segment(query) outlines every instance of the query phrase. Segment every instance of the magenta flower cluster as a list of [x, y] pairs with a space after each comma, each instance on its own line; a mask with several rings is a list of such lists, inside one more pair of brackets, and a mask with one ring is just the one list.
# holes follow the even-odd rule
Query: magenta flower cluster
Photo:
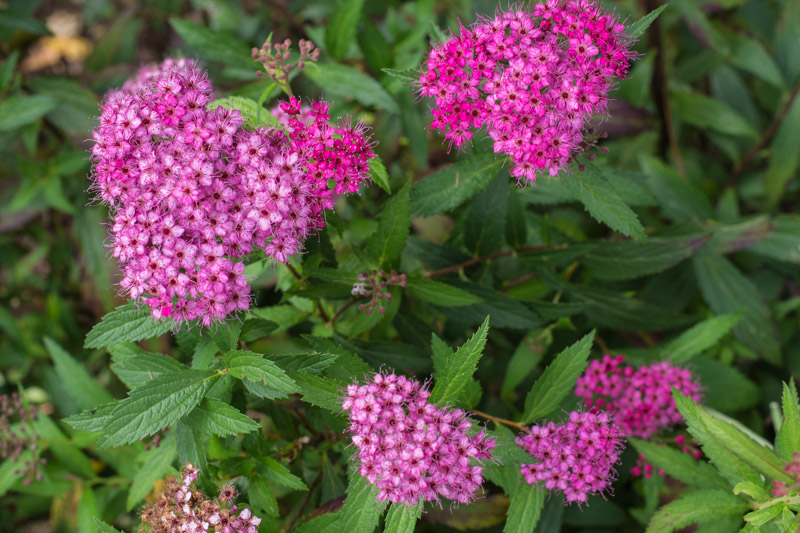
[[367, 385], [348, 385], [343, 410], [348, 411], [353, 442], [358, 449], [359, 473], [380, 489], [378, 499], [398, 503], [415, 504], [421, 501], [435, 501], [440, 497], [460, 503], [470, 503], [483, 483], [482, 468], [478, 462], [489, 457], [496, 443], [482, 430], [471, 436], [472, 422], [463, 410], [440, 408], [429, 402], [430, 393], [420, 382], [391, 374], [375, 374]]
[[611, 413], [625, 435], [646, 438], [671, 425], [682, 423], [683, 419], [676, 407], [672, 394], [673, 386], [696, 401], [700, 400], [700, 384], [689, 370], [666, 362], [660, 362], [636, 368], [622, 365], [624, 361], [624, 356], [612, 357], [606, 354], [602, 360], [596, 360], [591, 363], [584, 375], [578, 379], [575, 392], [577, 396], [584, 398], [586, 407], [601, 409]]
[[355, 192], [368, 174], [367, 162], [373, 155], [369, 137], [363, 125], [334, 127], [329, 124], [328, 105], [315, 101], [306, 121], [297, 119], [301, 103], [294, 99], [282, 106], [289, 117], [287, 131], [272, 129], [245, 130], [240, 112], [221, 107], [211, 110], [207, 107], [214, 97], [207, 74], [190, 60], [167, 60], [160, 67], [143, 69], [139, 76], [108, 96], [93, 138], [93, 185], [98, 199], [112, 206], [110, 230], [113, 252], [123, 270], [122, 289], [130, 298], [146, 302], [155, 318], [170, 317], [175, 321], [190, 321], [200, 318], [204, 326], [250, 307], [250, 290], [244, 275], [244, 258], [258, 248], [280, 264], [301, 250], [306, 237], [324, 226], [324, 209], [332, 208], [335, 195]]
[[529, 7], [520, 5], [498, 14], [494, 19], [482, 19], [431, 50], [418, 82], [418, 93], [434, 100], [432, 128], [443, 132], [450, 145], [462, 146], [473, 138], [473, 130], [485, 128], [494, 143], [494, 152], [511, 156], [513, 176], [531, 181], [544, 172], [553, 177], [566, 167], [571, 157], [585, 146], [584, 133], [590, 118], [606, 113], [609, 92], [615, 78], [624, 78], [633, 55], [629, 48], [631, 40], [613, 15], [604, 12], [598, 2], [590, 0], [547, 0]]
[[606, 412], [570, 412], [568, 421], [560, 425], [550, 422], [544, 425], [530, 427], [529, 433], [516, 439], [517, 443], [539, 462], [532, 464], [522, 464], [521, 473], [528, 484], [543, 483], [544, 487], [552, 491], [559, 490], [565, 494], [567, 502], [585, 503], [588, 496], [608, 489], [615, 476], [614, 465], [618, 462], [622, 445], [620, 431]]

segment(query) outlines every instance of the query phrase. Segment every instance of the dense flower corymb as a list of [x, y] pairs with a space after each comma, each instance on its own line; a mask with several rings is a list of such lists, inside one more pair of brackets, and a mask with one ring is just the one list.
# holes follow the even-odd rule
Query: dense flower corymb
[[624, 26], [592, 0], [547, 0], [530, 6], [519, 5], [490, 19], [481, 19], [429, 52], [418, 83], [420, 95], [434, 99], [432, 128], [443, 132], [450, 143], [460, 147], [471, 140], [474, 129], [485, 128], [494, 143], [494, 152], [511, 156], [513, 176], [531, 181], [539, 174], [557, 175], [584, 145], [584, 131], [590, 118], [606, 113], [609, 92], [615, 78], [625, 77], [633, 55], [629, 48], [631, 40], [624, 32]]
[[365, 126], [330, 126], [327, 103], [315, 101], [308, 115], [300, 115], [300, 103], [296, 98], [282, 105], [288, 128], [246, 130], [239, 112], [223, 108], [207, 109], [214, 96], [206, 74], [191, 61], [167, 59], [160, 67], [143, 69], [138, 76], [107, 97], [94, 137], [92, 178], [98, 199], [111, 205], [110, 243], [124, 273], [120, 286], [133, 299], [146, 301], [155, 318], [170, 317], [175, 321], [201, 319], [206, 325], [249, 307], [250, 291], [244, 276], [244, 257], [257, 248], [281, 264], [302, 249], [305, 238], [324, 226], [324, 209], [332, 208], [335, 195], [355, 192], [368, 174], [367, 161], [374, 156]]
[[356, 384], [348, 386], [342, 408], [349, 413], [351, 437], [358, 450], [360, 474], [380, 489], [378, 499], [398, 503], [416, 504], [420, 501], [435, 501], [440, 497], [461, 503], [470, 503], [483, 483], [482, 467], [475, 462], [488, 458], [496, 443], [482, 430], [471, 436], [472, 422], [462, 410], [440, 408], [428, 402], [430, 392], [417, 381], [393, 374], [376, 374], [368, 384], [360, 386]]
[[619, 429], [615, 426], [607, 413], [581, 412], [571, 412], [566, 423], [559, 425], [552, 422], [530, 428], [530, 433], [516, 439], [517, 443], [537, 460], [537, 464], [522, 464], [521, 472], [528, 484], [543, 483], [548, 490], [561, 490], [566, 496], [567, 502], [585, 502], [588, 495], [602, 492], [608, 489], [615, 476], [614, 465], [618, 462], [622, 446]]
[[584, 375], [578, 379], [575, 392], [577, 396], [584, 398], [587, 407], [602, 409], [613, 413], [615, 420], [625, 435], [646, 438], [669, 426], [683, 422], [683, 418], [677, 409], [672, 394], [673, 387], [694, 400], [700, 401], [700, 384], [689, 370], [664, 362], [643, 366], [636, 369], [630, 366], [622, 366], [624, 356], [612, 357], [606, 354], [602, 360], [596, 360], [591, 363]]

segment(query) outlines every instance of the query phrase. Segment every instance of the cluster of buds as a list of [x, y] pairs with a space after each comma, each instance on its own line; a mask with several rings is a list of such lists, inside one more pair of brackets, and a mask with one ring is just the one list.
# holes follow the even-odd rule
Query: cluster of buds
[[[319, 60], [320, 50], [310, 41], [302, 39], [298, 42], [300, 55], [296, 63], [289, 62], [291, 54], [290, 49], [293, 41], [286, 39], [283, 43], [273, 44], [270, 36], [260, 49], [253, 47], [252, 52], [252, 58], [263, 65], [267, 75], [280, 85], [288, 83], [289, 74], [296, 68], [303, 70], [307, 60], [315, 61]], [[264, 74], [259, 71], [256, 75], [260, 76]]]
[[795, 452], [792, 456], [793, 460], [787, 463], [784, 469], [785, 473], [793, 477], [798, 482], [794, 484], [787, 486], [787, 483], [780, 481], [772, 480], [773, 486], [771, 493], [773, 497], [780, 497], [788, 495], [790, 491], [800, 489], [800, 452]]
[[[640, 477], [642, 476], [647, 479], [651, 478], [653, 474], [653, 465], [649, 463], [645, 462], [645, 458], [644, 454], [639, 454], [637, 461], [636, 466], [631, 469], [631, 475], [635, 477]], [[660, 475], [664, 477], [665, 473], [663, 469], [658, 469], [657, 472]]]
[[[17, 392], [10, 395], [0, 395], [0, 458], [14, 462], [21, 462], [20, 468], [14, 471], [15, 475], [24, 477], [23, 484], [27, 486], [42, 479], [42, 473], [39, 467], [46, 464], [46, 460], [38, 455], [38, 448], [39, 435], [35, 431], [32, 424], [37, 415], [36, 407], [25, 403]], [[25, 451], [31, 451], [31, 456], [22, 456]]]
[[675, 437], [675, 443], [680, 447], [683, 452], [691, 455], [693, 459], [698, 460], [703, 457], [703, 452], [699, 449], [700, 444], [697, 440], [693, 440], [689, 443], [684, 435], [679, 435]]
[[155, 503], [144, 508], [141, 515], [142, 524], [139, 531], [157, 533], [171, 533], [178, 532], [203, 533], [209, 530], [220, 533], [257, 533], [261, 519], [253, 515], [249, 509], [239, 510], [238, 506], [230, 502], [237, 496], [236, 491], [230, 486], [223, 488], [216, 500], [210, 500], [194, 486], [199, 470], [188, 462], [184, 468], [180, 481], [174, 479], [167, 481], [166, 490], [161, 493]]
[[359, 305], [359, 311], [364, 311], [368, 316], [377, 306], [379, 314], [386, 312], [382, 302], [392, 299], [392, 294], [386, 289], [391, 286], [398, 286], [405, 287], [407, 283], [405, 274], [399, 274], [393, 270], [388, 274], [384, 271], [371, 270], [371, 272], [359, 274], [358, 277], [359, 281], [355, 283], [351, 291], [352, 295], [371, 299], [367, 303]]

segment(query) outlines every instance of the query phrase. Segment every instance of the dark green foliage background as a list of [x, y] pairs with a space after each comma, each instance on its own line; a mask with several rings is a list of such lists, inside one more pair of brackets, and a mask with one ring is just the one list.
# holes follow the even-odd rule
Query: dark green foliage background
[[[608, 119], [594, 125], [609, 135], [583, 171], [519, 188], [483, 137], [464, 153], [449, 153], [440, 138], [427, 132], [427, 103], [418, 102], [402, 73], [417, 66], [441, 30], [495, 11], [490, 0], [398, 2], [373, 0], [236, 2], [232, 0], [145, 1], [141, 2], [8, 0], [0, 14], [0, 393], [22, 390], [44, 413], [36, 424], [47, 460], [43, 481], [24, 487], [9, 462], [0, 466], [0, 521], [8, 531], [97, 531], [94, 516], [129, 532], [153, 484], [189, 459], [203, 468], [200, 485], [210, 494], [230, 479], [263, 521], [260, 531], [371, 531], [378, 521], [372, 492], [353, 478], [349, 491], [344, 417], [334, 415], [339, 387], [372, 370], [389, 367], [424, 380], [434, 374], [451, 403], [522, 423], [558, 416], [577, 405], [571, 392], [589, 354], [622, 353], [635, 363], [666, 359], [690, 366], [704, 382], [706, 403], [770, 441], [775, 437], [769, 406], [800, 367], [800, 186], [800, 0], [674, 0], [634, 47], [641, 56], [613, 96]], [[323, 49], [321, 60], [293, 79], [294, 94], [331, 100], [333, 116], [356, 115], [371, 124], [388, 178], [339, 204], [327, 226], [294, 263], [302, 279], [255, 259], [249, 267], [256, 300], [248, 319], [213, 330], [166, 333], [128, 306], [87, 336], [105, 314], [127, 303], [116, 295], [117, 272], [104, 247], [106, 208], [89, 202], [87, 149], [102, 95], [134, 74], [139, 65], [172, 56], [199, 58], [209, 71], [219, 97], [258, 99], [270, 82], [258, 78], [248, 51], [272, 34], [275, 40], [309, 38]], [[425, 510], [416, 531], [531, 531], [541, 509], [537, 531], [641, 531], [659, 505], [682, 495], [688, 486], [680, 475], [646, 481], [629, 477], [637, 454], [627, 451], [612, 496], [578, 510], [517, 482], [519, 456], [507, 445], [504, 464], [491, 467], [484, 497], [471, 506]], [[93, 50], [84, 60], [30, 71], [23, 63], [49, 37], [45, 22], [60, 10], [76, 17]], [[408, 287], [395, 289], [385, 315], [360, 315], [349, 294], [358, 273], [375, 268], [396, 269], [409, 275]], [[141, 387], [164, 387], [168, 407], [147, 418], [145, 434], [126, 433], [124, 412], [107, 403]], [[658, 0], [603, 2], [631, 23], [659, 6]], [[447, 368], [453, 352], [474, 334], [490, 314], [484, 353], [469, 343], [458, 353], [471, 367]], [[734, 497], [731, 514], [702, 531], [739, 531], [742, 504]], [[146, 452], [141, 438], [166, 426], [159, 448]], [[399, 532], [404, 510], [392, 508], [386, 520]], [[510, 430], [489, 424], [507, 444]]]

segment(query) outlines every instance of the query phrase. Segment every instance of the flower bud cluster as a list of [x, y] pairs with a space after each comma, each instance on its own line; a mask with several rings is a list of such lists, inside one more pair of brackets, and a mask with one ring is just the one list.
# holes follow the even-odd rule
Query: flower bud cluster
[[[318, 61], [320, 52], [311, 41], [300, 39], [298, 43], [300, 55], [297, 61], [293, 63], [289, 62], [291, 55], [290, 50], [292, 42], [289, 38], [280, 43], [273, 44], [269, 38], [261, 47], [252, 49], [252, 58], [263, 65], [269, 77], [281, 84], [287, 83], [290, 72], [296, 68], [303, 70], [307, 61]], [[259, 71], [257, 75], [261, 76], [263, 73]]]
[[534, 181], [537, 175], [544, 173], [554, 176], [566, 167], [571, 157], [585, 148], [584, 133], [590, 118], [607, 113], [608, 94], [615, 78], [624, 78], [633, 55], [629, 50], [631, 40], [624, 32], [624, 27], [595, 0], [547, 0], [514, 6], [490, 19], [481, 19], [431, 50], [425, 62], [417, 85], [419, 95], [434, 99], [432, 128], [443, 132], [450, 145], [463, 146], [471, 141], [473, 130], [485, 129], [494, 142], [494, 152], [511, 156], [511, 174], [520, 180]]
[[442, 498], [461, 503], [470, 503], [483, 483], [481, 460], [489, 458], [495, 443], [482, 429], [472, 435], [473, 423], [464, 411], [457, 409], [443, 409], [429, 402], [430, 392], [417, 381], [390, 373], [374, 375], [368, 385], [348, 385], [342, 408], [348, 412], [353, 443], [358, 447], [359, 473], [380, 489], [378, 499], [398, 503], [415, 504], [421, 501], [435, 501]]
[[235, 490], [229, 486], [222, 489], [218, 498], [211, 501], [200, 491], [193, 486], [199, 470], [188, 462], [184, 468], [180, 481], [174, 480], [168, 481], [165, 489], [154, 503], [145, 507], [141, 515], [142, 524], [140, 528], [141, 532], [164, 533], [186, 532], [191, 533], [204, 533], [210, 531], [217, 533], [257, 533], [261, 518], [254, 516], [249, 509], [239, 509], [237, 505], [231, 503], [236, 496]]
[[[281, 264], [300, 251], [306, 237], [324, 227], [324, 209], [333, 207], [335, 194], [353, 193], [368, 175], [367, 160], [373, 156], [369, 136], [363, 124], [330, 126], [327, 103], [315, 101], [309, 121], [297, 120], [300, 104], [295, 98], [283, 109], [290, 115], [288, 132], [278, 129], [245, 130], [240, 112], [222, 107], [207, 108], [214, 96], [206, 73], [190, 60], [167, 60], [158, 68], [144, 68], [138, 77], [109, 95], [103, 106], [99, 127], [94, 131], [93, 180], [97, 198], [111, 205], [110, 243], [123, 271], [122, 288], [132, 299], [146, 302], [155, 318], [170, 317], [177, 322], [201, 319], [204, 326], [249, 308], [250, 290], [244, 275], [244, 258], [257, 248]], [[335, 190], [327, 188], [330, 177]]]
[[46, 464], [46, 460], [37, 453], [39, 449], [38, 442], [40, 438], [33, 428], [32, 423], [36, 419], [38, 411], [36, 407], [25, 403], [17, 392], [9, 395], [0, 395], [0, 459], [19, 463], [23, 453], [27, 451], [31, 451], [31, 456], [23, 458], [14, 475], [22, 476], [24, 485], [29, 485], [34, 481], [41, 481], [43, 476], [40, 467]]
[[787, 495], [792, 491], [800, 490], [800, 452], [795, 452], [792, 456], [792, 460], [785, 465], [784, 472], [795, 479], [796, 483], [789, 485], [785, 482], [782, 481], [772, 480], [773, 487], [770, 494], [775, 497], [782, 497]]
[[683, 418], [677, 409], [672, 394], [673, 387], [696, 401], [700, 400], [700, 384], [689, 370], [664, 362], [660, 362], [636, 368], [621, 365], [625, 361], [623, 356], [612, 357], [606, 354], [602, 360], [596, 360], [591, 363], [584, 375], [578, 379], [575, 394], [585, 399], [586, 407], [605, 410], [613, 414], [616, 423], [626, 436], [633, 436], [647, 438], [669, 426], [683, 422]]
[[399, 274], [393, 270], [388, 274], [384, 271], [373, 270], [368, 273], [362, 273], [358, 275], [359, 281], [354, 284], [351, 293], [355, 296], [359, 296], [369, 298], [369, 302], [359, 305], [359, 311], [364, 311], [368, 316], [376, 307], [379, 313], [385, 313], [383, 302], [391, 299], [392, 295], [386, 288], [394, 285], [404, 287], [406, 286], [406, 274]]
[[559, 490], [565, 494], [567, 502], [585, 503], [588, 496], [608, 490], [615, 476], [614, 465], [618, 462], [622, 446], [620, 431], [606, 412], [570, 412], [568, 421], [559, 425], [552, 422], [530, 428], [530, 432], [516, 439], [517, 443], [537, 460], [537, 464], [522, 464], [521, 472], [528, 484], [543, 483], [544, 487], [552, 491]]

